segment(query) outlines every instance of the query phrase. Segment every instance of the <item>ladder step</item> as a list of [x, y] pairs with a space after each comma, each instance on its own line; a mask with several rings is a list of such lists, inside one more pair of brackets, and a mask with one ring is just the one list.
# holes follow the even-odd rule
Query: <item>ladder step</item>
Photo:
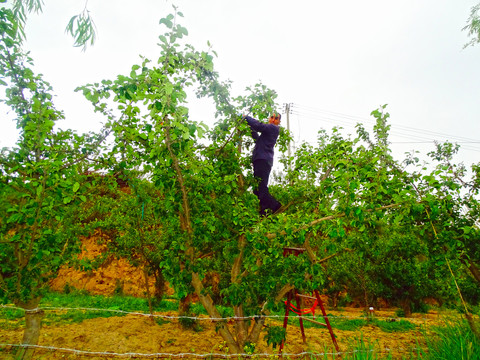
[[305, 248], [291, 247], [284, 247], [284, 250], [298, 251], [302, 251], [302, 252], [306, 250]]
[[310, 299], [317, 300], [316, 297], [309, 296], [300, 294], [297, 295], [300, 297]]
[[296, 256], [297, 256], [307, 250], [304, 248], [288, 247], [284, 247], [283, 250], [283, 255], [284, 257], [292, 254]]
[[327, 324], [319, 322], [319, 321], [314, 320], [307, 317], [303, 317], [303, 320], [306, 320], [313, 323], [326, 327], [328, 327]]

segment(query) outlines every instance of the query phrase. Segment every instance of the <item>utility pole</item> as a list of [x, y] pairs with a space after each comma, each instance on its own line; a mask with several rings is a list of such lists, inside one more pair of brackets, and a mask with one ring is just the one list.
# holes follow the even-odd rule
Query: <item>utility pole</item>
[[[290, 108], [291, 104], [290, 103], [286, 103], [285, 106], [285, 111], [287, 118], [287, 129], [290, 133], [290, 121], [289, 117], [290, 113]], [[291, 145], [289, 140], [288, 145], [288, 156], [290, 159], [291, 155]]]
[[[285, 103], [285, 111], [287, 118], [287, 129], [290, 135], [290, 117], [291, 103]], [[289, 139], [288, 144], [288, 172], [290, 172], [291, 168], [291, 142]], [[290, 180], [290, 185], [293, 185], [293, 180]]]

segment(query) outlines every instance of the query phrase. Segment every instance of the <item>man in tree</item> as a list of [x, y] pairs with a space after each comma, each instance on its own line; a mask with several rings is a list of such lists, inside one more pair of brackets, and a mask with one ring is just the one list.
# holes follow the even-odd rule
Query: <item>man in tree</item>
[[269, 193], [268, 186], [269, 177], [273, 163], [274, 155], [274, 149], [279, 133], [279, 126], [282, 115], [274, 113], [269, 119], [268, 125], [249, 116], [243, 116], [252, 130], [252, 136], [255, 141], [255, 145], [252, 156], [252, 160], [255, 177], [260, 179], [258, 186], [253, 193], [259, 198], [260, 204], [260, 216], [267, 216], [267, 209], [273, 213], [277, 211], [282, 205]]

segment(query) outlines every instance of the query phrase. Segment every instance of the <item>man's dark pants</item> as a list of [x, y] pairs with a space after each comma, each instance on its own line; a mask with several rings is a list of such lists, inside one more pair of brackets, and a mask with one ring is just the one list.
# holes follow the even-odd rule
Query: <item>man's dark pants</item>
[[259, 198], [260, 204], [260, 213], [262, 216], [265, 215], [267, 210], [271, 210], [272, 213], [276, 212], [282, 205], [269, 193], [268, 186], [269, 176], [271, 171], [272, 165], [268, 161], [264, 160], [255, 160], [253, 163], [254, 174], [255, 178], [259, 178], [260, 180], [257, 189], [253, 192]]

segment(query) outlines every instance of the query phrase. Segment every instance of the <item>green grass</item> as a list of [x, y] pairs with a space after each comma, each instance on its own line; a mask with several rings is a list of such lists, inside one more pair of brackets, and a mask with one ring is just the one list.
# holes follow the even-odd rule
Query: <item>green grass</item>
[[0, 319], [9, 320], [15, 320], [21, 318], [23, 318], [24, 314], [24, 311], [19, 309], [11, 308], [0, 308]]
[[374, 319], [372, 323], [376, 326], [378, 326], [382, 331], [387, 332], [401, 332], [414, 330], [418, 327], [416, 325], [412, 323], [407, 320], [382, 320]]
[[[385, 332], [402, 332], [414, 330], [418, 327], [407, 320], [388, 319], [386, 320], [375, 319], [369, 320], [363, 317], [359, 318], [350, 318], [339, 316], [328, 315], [330, 323], [333, 329], [352, 331], [360, 331], [362, 327], [369, 325], [378, 327]], [[325, 328], [324, 326], [310, 322], [305, 319], [305, 317], [312, 318], [311, 316], [304, 316], [304, 325], [305, 328]], [[289, 320], [289, 324], [299, 326], [299, 319], [297, 317]], [[324, 321], [322, 316], [317, 316], [316, 320], [323, 323]]]
[[24, 315], [24, 311], [22, 310], [10, 308], [0, 308], [0, 329], [7, 330], [14, 330], [25, 325]]
[[[45, 309], [45, 316], [42, 321], [46, 325], [58, 325], [74, 323], [79, 323], [85, 320], [96, 318], [105, 318], [117, 316], [125, 316], [126, 314], [121, 312], [138, 312], [148, 314], [149, 308], [147, 300], [145, 299], [128, 296], [115, 295], [111, 296], [93, 295], [79, 291], [72, 291], [68, 293], [49, 292], [45, 295], [40, 302], [39, 307]], [[7, 308], [0, 308], [0, 328], [5, 329], [16, 329], [24, 326], [24, 311], [19, 309]], [[179, 302], [175, 299], [163, 299], [162, 301], [154, 303], [153, 308], [154, 312], [178, 311]], [[193, 315], [204, 315], [206, 312], [202, 305], [198, 303], [193, 303], [190, 308]], [[229, 308], [224, 308], [220, 307], [219, 310], [222, 317], [229, 317], [233, 316], [233, 311]], [[60, 309], [57, 311], [49, 311], [49, 308]], [[157, 322], [160, 326], [164, 321], [158, 320]], [[98, 309], [96, 310], [82, 310], [82, 308], [89, 309]]]
[[[476, 360], [480, 360], [480, 342], [472, 332], [468, 324], [465, 320], [457, 320], [453, 321], [447, 321], [444, 326], [434, 327], [433, 330], [433, 335], [425, 335], [428, 351], [422, 354], [422, 359], [427, 360], [447, 359]], [[480, 327], [480, 325], [477, 320], [477, 327]]]
[[[149, 313], [149, 309], [147, 300], [128, 296], [111, 296], [91, 295], [83, 293], [73, 292], [66, 294], [52, 292], [45, 295], [42, 299], [39, 305], [40, 308], [46, 308], [45, 315], [42, 322], [46, 325], [58, 325], [74, 323], [79, 323], [85, 320], [96, 318], [105, 318], [117, 316], [126, 316], [120, 311]], [[0, 308], [0, 328], [9, 330], [16, 329], [25, 326], [24, 311], [20, 309], [8, 308]], [[174, 311], [178, 310], [178, 301], [174, 300], [164, 299], [156, 304], [153, 308], [154, 311]], [[71, 310], [48, 311], [48, 308], [62, 308]], [[90, 310], [82, 310], [78, 308], [99, 309], [94, 311]]]
[[[146, 299], [118, 295], [114, 296], [90, 295], [86, 294], [77, 294], [73, 292], [68, 294], [50, 292], [41, 299], [40, 307], [82, 308], [95, 308], [109, 310], [117, 310], [135, 312], [143, 312], [148, 313], [149, 311], [148, 303]], [[153, 311], [169, 311], [178, 309], [178, 301], [162, 300], [153, 307]]]
[[[362, 336], [359, 338], [355, 338], [346, 354], [342, 356], [341, 360], [389, 360], [393, 359], [410, 360], [416, 359], [429, 360], [480, 360], [480, 342], [471, 331], [466, 321], [462, 320], [456, 320], [454, 321], [447, 321], [444, 326], [438, 326], [433, 328], [433, 334], [424, 334], [426, 342], [426, 348], [422, 349], [417, 343], [416, 349], [407, 350], [399, 358], [398, 355], [394, 357], [391, 353], [384, 353], [380, 352], [377, 345], [366, 340]], [[394, 326], [406, 326], [404, 324]], [[401, 321], [396, 322], [401, 323]]]

